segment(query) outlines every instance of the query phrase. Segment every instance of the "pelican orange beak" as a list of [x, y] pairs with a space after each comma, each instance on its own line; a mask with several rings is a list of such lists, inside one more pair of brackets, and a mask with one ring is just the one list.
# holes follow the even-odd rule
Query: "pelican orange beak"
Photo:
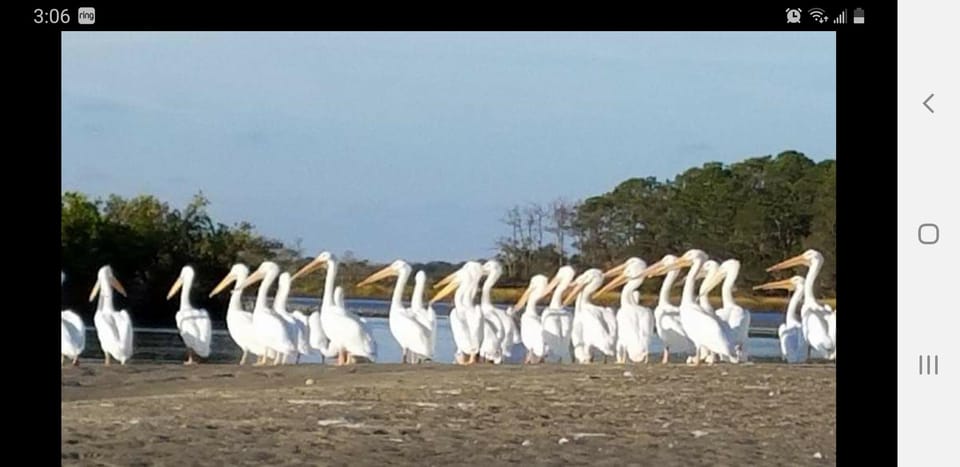
[[[327, 260], [319, 256], [303, 267], [294, 274], [291, 278], [291, 282], [296, 279], [313, 271], [327, 266]], [[249, 277], [245, 284], [251, 284], [256, 282], [250, 282]], [[261, 279], [263, 276], [261, 273]]]
[[230, 284], [236, 281], [237, 277], [232, 271], [223, 278], [209, 295], [210, 298], [218, 294]]
[[766, 269], [767, 272], [771, 272], [797, 266], [804, 265], [809, 266], [810, 264], [809, 260], [802, 254], [797, 256], [793, 257], [776, 264]]
[[567, 294], [563, 301], [563, 306], [568, 306], [575, 298], [584, 287], [586, 285], [581, 283], [582, 284], [576, 284]]
[[169, 291], [167, 295], [166, 299], [169, 300], [173, 297], [182, 286], [182, 277], [178, 277], [178, 278], [172, 286]]
[[434, 288], [441, 285], [445, 285], [445, 287], [436, 294], [429, 302], [430, 306], [431, 305], [447, 296], [453, 292], [458, 287], [459, 283], [457, 279], [455, 273], [451, 275], [446, 277], [441, 282], [434, 286]]
[[671, 265], [670, 265], [665, 268], [665, 273], [673, 270], [677, 270], [685, 268], [692, 266], [693, 261], [689, 259], [681, 257]]
[[374, 283], [388, 277], [397, 275], [397, 273], [391, 266], [387, 266], [371, 275], [356, 285], [356, 287], [363, 287], [370, 284]]
[[541, 298], [546, 297], [553, 293], [553, 292], [558, 285], [560, 281], [559, 275], [556, 275], [547, 285]]
[[100, 285], [98, 280], [92, 290], [89, 296], [89, 302], [93, 302], [99, 291]]
[[239, 287], [241, 290], [246, 288], [261, 281], [265, 276], [265, 270], [259, 269], [248, 277]]
[[723, 279], [728, 275], [724, 269], [717, 269], [705, 279], [703, 283], [701, 284], [699, 296], [702, 296], [707, 294], [723, 281]]
[[767, 283], [753, 287], [753, 290], [786, 290], [791, 291], [795, 289], [795, 285], [791, 279], [783, 279], [785, 280], [776, 281]]
[[[654, 264], [647, 267], [641, 274], [645, 277], [656, 277], [668, 273], [668, 264], [661, 260]], [[673, 263], [675, 264], [679, 259]]]
[[455, 271], [444, 278], [433, 286], [434, 290], [441, 287], [449, 283], [455, 279], [457, 272], [458, 271]]
[[512, 309], [514, 310], [518, 310], [522, 309], [528, 300], [530, 295], [531, 290], [532, 289], [528, 287], [521, 296], [519, 300]]
[[[121, 283], [115, 278], [111, 276], [108, 279], [112, 287], [122, 295], [126, 297], [127, 293]], [[91, 291], [89, 298], [89, 301], [92, 302], [95, 298], [100, 289], [99, 280], [97, 282]]]
[[627, 261], [621, 264], [604, 272], [604, 278], [607, 279], [620, 275], [625, 269], [627, 265]]
[[613, 280], [609, 282], [599, 290], [593, 294], [593, 298], [596, 298], [607, 292], [616, 288], [626, 283], [628, 279], [626, 274], [621, 274]]

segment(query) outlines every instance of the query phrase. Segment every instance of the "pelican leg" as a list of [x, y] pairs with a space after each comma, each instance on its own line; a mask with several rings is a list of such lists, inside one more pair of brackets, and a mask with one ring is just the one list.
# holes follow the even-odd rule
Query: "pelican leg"
[[478, 354], [470, 354], [470, 355], [467, 361], [467, 364], [471, 364], [471, 365], [476, 363]]
[[79, 354], [72, 359], [72, 366], [79, 366]]
[[356, 364], [356, 359], [354, 355], [348, 352], [347, 355], [347, 360], [348, 364], [352, 364], [350, 365]]
[[110, 355], [108, 352], [104, 352], [105, 356], [105, 366], [110, 366]]
[[285, 355], [279, 352], [277, 352], [273, 364], [273, 366], [275, 366], [279, 365], [281, 361], [284, 357]]
[[405, 348], [403, 349], [402, 350], [402, 361], [401, 363], [405, 364], [409, 363], [408, 352], [409, 351]]
[[667, 364], [669, 360], [669, 349], [665, 346], [664, 345], [662, 356], [662, 364]]
[[241, 366], [245, 364], [248, 355], [248, 351], [244, 349], [242, 355], [241, 359], [239, 363]]
[[192, 350], [188, 348], [187, 353], [187, 357], [188, 357], [187, 361], [184, 362], [184, 365], [193, 365], [197, 363], [193, 360], [193, 354]]
[[346, 362], [346, 352], [342, 349], [338, 351], [338, 361], [337, 365], [340, 366], [344, 365]]
[[297, 353], [296, 356], [295, 360], [295, 364], [299, 364], [300, 362], [300, 357], [301, 357], [300, 353]]

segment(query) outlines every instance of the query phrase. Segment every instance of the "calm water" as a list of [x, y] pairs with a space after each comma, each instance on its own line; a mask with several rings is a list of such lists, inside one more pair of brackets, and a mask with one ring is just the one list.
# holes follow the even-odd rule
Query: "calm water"
[[[345, 302], [349, 309], [364, 316], [377, 344], [377, 363], [399, 363], [401, 359], [401, 349], [390, 332], [386, 318], [390, 302], [380, 300], [349, 299]], [[175, 328], [135, 328], [134, 344], [135, 348], [134, 361], [160, 361], [184, 359], [184, 347], [181, 339]], [[763, 360], [780, 360], [779, 344], [776, 335], [776, 329], [784, 320], [784, 313], [766, 312], [751, 312], [751, 334], [747, 349], [752, 359]], [[450, 363], [454, 361], [455, 346], [448, 321], [449, 305], [437, 303], [434, 308], [438, 315], [438, 332], [436, 347], [436, 362]], [[224, 323], [215, 323], [212, 351], [209, 361], [238, 361], [241, 353], [224, 327]], [[103, 358], [92, 323], [87, 323], [87, 334], [84, 358]], [[300, 309], [306, 311], [319, 305], [319, 300], [314, 298], [292, 297], [288, 306], [289, 310]], [[516, 345], [511, 363], [518, 363], [522, 361], [524, 353], [522, 345]], [[651, 351], [658, 359], [663, 347], [655, 334]], [[301, 363], [321, 363], [321, 356], [301, 356]]]

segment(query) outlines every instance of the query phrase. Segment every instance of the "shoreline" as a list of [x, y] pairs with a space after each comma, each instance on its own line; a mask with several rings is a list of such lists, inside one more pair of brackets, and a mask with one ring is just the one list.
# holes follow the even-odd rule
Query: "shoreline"
[[[749, 294], [735, 294], [734, 298], [740, 306], [753, 310], [762, 311], [784, 311], [789, 301], [789, 296], [769, 296]], [[376, 300], [391, 301], [393, 287], [372, 285], [357, 289], [350, 287], [344, 287], [346, 299], [365, 300]], [[504, 306], [511, 306], [516, 303], [524, 292], [526, 288], [493, 288], [491, 295], [491, 299], [494, 304]], [[619, 307], [620, 299], [620, 291], [609, 291], [592, 300], [596, 305]], [[307, 288], [294, 288], [291, 292], [291, 298], [321, 300], [322, 291], [317, 291]], [[648, 292], [641, 294], [640, 304], [649, 307], [654, 307], [658, 299], [658, 293]], [[834, 296], [830, 298], [818, 298], [819, 302], [826, 304], [836, 310], [837, 300]], [[710, 296], [710, 302], [716, 307], [723, 306], [719, 294], [715, 293]], [[675, 293], [671, 295], [671, 300], [677, 303], [682, 298], [679, 287]], [[413, 286], [409, 285], [405, 289], [403, 296], [408, 298], [412, 294]], [[537, 303], [543, 306], [550, 300], [546, 296]], [[433, 290], [429, 288], [425, 291], [426, 298], [432, 296]]]
[[297, 464], [301, 465], [396, 464], [442, 465], [563, 464], [622, 465], [638, 463], [664, 465], [753, 465], [773, 462], [791, 465], [836, 464], [836, 369], [833, 363], [805, 365], [763, 364], [689, 367], [684, 364], [485, 366], [375, 364], [343, 367], [309, 365], [280, 367], [194, 366], [151, 364], [116, 366], [89, 365], [62, 370], [61, 403], [61, 460], [63, 465], [98, 463], [130, 466], [146, 459], [167, 465], [196, 463], [198, 451], [227, 465]]

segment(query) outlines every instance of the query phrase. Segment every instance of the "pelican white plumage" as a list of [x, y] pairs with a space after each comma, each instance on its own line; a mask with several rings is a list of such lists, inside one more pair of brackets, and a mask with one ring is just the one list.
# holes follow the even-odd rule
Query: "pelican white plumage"
[[[704, 279], [720, 267], [717, 261], [711, 259], [705, 262], [695, 277], [695, 281]], [[707, 294], [701, 294], [698, 298], [698, 302], [701, 308], [708, 313], [714, 314], [716, 311], [711, 303]], [[685, 277], [673, 283], [675, 288], [682, 288], [686, 282], [686, 277]]]
[[[291, 285], [291, 277], [289, 273], [284, 272], [279, 275], [277, 280], [278, 284], [277, 291], [275, 292], [273, 306], [274, 312], [284, 320], [288, 332], [295, 344], [296, 350], [293, 354], [295, 359], [295, 363], [299, 363], [300, 355], [310, 355], [308, 331], [308, 321], [306, 316], [302, 312], [298, 311], [290, 312], [287, 307]], [[291, 355], [284, 355], [281, 359], [281, 363], [287, 363], [287, 359]]]
[[568, 265], [560, 267], [549, 284], [545, 293], [553, 293], [550, 302], [541, 315], [541, 322], [543, 327], [545, 348], [545, 358], [556, 358], [556, 362], [572, 361], [570, 353], [572, 328], [573, 324], [573, 315], [564, 307], [562, 302], [564, 294], [576, 276], [574, 268]]
[[782, 356], [787, 363], [803, 363], [807, 361], [807, 355], [808, 345], [803, 334], [802, 324], [799, 307], [803, 299], [804, 281], [803, 276], [794, 276], [790, 278], [755, 286], [753, 290], [769, 290], [780, 289], [792, 291], [786, 310], [785, 322], [778, 327], [778, 334]]
[[207, 311], [193, 306], [189, 296], [195, 276], [195, 271], [191, 266], [187, 265], [181, 269], [180, 275], [168, 291], [167, 299], [168, 301], [180, 290], [180, 307], [175, 316], [176, 325], [187, 349], [187, 359], [183, 364], [192, 365], [197, 363], [194, 359], [195, 354], [202, 358], [206, 358], [210, 355], [212, 338], [212, 324]]
[[336, 257], [328, 251], [323, 251], [313, 260], [294, 274], [293, 280], [320, 268], [327, 268], [324, 284], [323, 299], [320, 314], [320, 320], [324, 333], [330, 340], [330, 350], [337, 350], [338, 364], [356, 363], [359, 358], [373, 363], [376, 359], [377, 350], [376, 344], [370, 332], [363, 321], [356, 315], [345, 308], [334, 303], [334, 287], [338, 265]]
[[[714, 314], [708, 313], [700, 307], [695, 298], [695, 283], [697, 274], [702, 266], [707, 259], [707, 255], [702, 250], [693, 249], [688, 251], [680, 258], [670, 266], [657, 266], [654, 272], [659, 273], [665, 268], [669, 270], [686, 267], [690, 268], [685, 281], [680, 308], [680, 318], [685, 332], [696, 348], [695, 355], [701, 355], [703, 351], [708, 351], [737, 364], [736, 351], [718, 317]], [[701, 358], [693, 358], [693, 365], [699, 365]]]
[[[719, 262], [712, 260], [706, 260], [694, 279], [696, 290], [696, 282], [705, 278], [719, 268]], [[709, 299], [709, 293], [698, 294], [698, 303], [701, 308], [709, 314], [716, 314], [716, 311]], [[719, 357], [717, 355], [705, 349], [702, 348], [698, 350], [696, 357], [705, 362], [712, 363]], [[682, 289], [686, 282], [686, 276], [676, 282], [673, 287]], [[729, 327], [726, 321], [721, 320], [720, 323], [726, 333], [730, 333]], [[687, 363], [691, 363], [693, 357], [689, 357]]]
[[576, 299], [571, 340], [574, 347], [574, 356], [581, 363], [588, 363], [592, 361], [592, 352], [595, 348], [606, 357], [611, 357], [615, 356], [616, 334], [616, 321], [610, 322], [604, 315], [603, 307], [593, 304], [590, 299], [600, 287], [604, 280], [603, 271], [594, 268], [583, 272], [572, 284], [573, 288], [569, 291], [563, 305], [567, 305]]
[[242, 356], [239, 364], [244, 365], [249, 354], [257, 355], [259, 360], [265, 357], [266, 352], [264, 346], [257, 337], [253, 324], [253, 313], [242, 308], [242, 296], [243, 290], [242, 285], [249, 276], [249, 268], [241, 262], [233, 265], [228, 273], [208, 296], [213, 297], [219, 293], [232, 283], [235, 285], [231, 292], [226, 315], [226, 322], [229, 334], [238, 347], [242, 349]]
[[432, 330], [419, 320], [417, 315], [412, 308], [403, 307], [402, 297], [408, 280], [412, 272], [411, 266], [405, 261], [399, 259], [384, 268], [374, 273], [355, 286], [359, 288], [393, 276], [398, 277], [392, 294], [388, 318], [388, 322], [390, 330], [402, 350], [402, 363], [418, 363], [422, 360], [433, 358], [431, 340]]
[[748, 342], [751, 319], [750, 313], [737, 304], [733, 295], [733, 288], [740, 271], [741, 263], [735, 259], [728, 259], [708, 274], [700, 290], [700, 298], [706, 297], [722, 280], [721, 294], [722, 300], [722, 307], [716, 311], [717, 316], [726, 324], [726, 329], [735, 347], [737, 355], [739, 361], [744, 362], [748, 357], [746, 346]]
[[520, 330], [522, 342], [526, 350], [526, 356], [523, 362], [529, 364], [542, 362], [546, 351], [542, 321], [536, 307], [539, 299], [546, 293], [548, 285], [548, 278], [540, 273], [532, 277], [527, 288], [513, 308], [515, 310], [524, 309], [521, 318]]
[[430, 304], [435, 303], [454, 291], [454, 304], [449, 316], [450, 327], [457, 350], [455, 357], [458, 364], [473, 364], [477, 362], [481, 349], [481, 345], [484, 338], [484, 316], [478, 305], [474, 304], [473, 299], [479, 286], [479, 281], [483, 273], [481, 264], [475, 261], [468, 261], [458, 270], [452, 273], [433, 286], [435, 288], [444, 287], [431, 298]]
[[280, 274], [280, 269], [278, 265], [270, 261], [263, 261], [256, 271], [248, 277], [240, 286], [241, 290], [259, 282], [260, 284], [253, 312], [253, 327], [256, 338], [264, 348], [264, 352], [254, 365], [266, 365], [267, 353], [275, 354], [273, 364], [278, 365], [289, 355], [297, 352], [296, 341], [296, 336], [292, 334], [286, 320], [275, 312], [273, 308], [267, 304], [269, 289]]
[[[522, 344], [520, 331], [514, 318], [515, 309], [507, 309], [499, 308], [493, 305], [491, 294], [493, 288], [503, 273], [503, 266], [498, 260], [488, 260], [483, 265], [483, 270], [486, 277], [481, 290], [481, 309], [486, 317], [493, 325], [498, 327], [495, 337], [499, 343], [499, 349], [497, 353], [499, 357], [495, 363], [499, 363], [505, 360], [510, 361], [516, 344]], [[483, 339], [487, 339], [486, 333]]]
[[[813, 249], [809, 249], [803, 253], [767, 268], [767, 272], [775, 271], [797, 266], [807, 265], [808, 270], [804, 280], [804, 295], [801, 309], [804, 337], [812, 348], [828, 359], [836, 359], [836, 345], [835, 339], [836, 327], [835, 311], [821, 303], [817, 300], [814, 291], [816, 279], [823, 265], [824, 261], [822, 254]], [[827, 319], [830, 314], [835, 314], [832, 318]]]
[[297, 309], [290, 312], [291, 316], [297, 321], [298, 335], [298, 353], [295, 363], [299, 364], [301, 355], [306, 356], [312, 355], [314, 352], [310, 344], [309, 335], [310, 331], [309, 322], [309, 317], [299, 309]]
[[684, 328], [681, 320], [678, 306], [672, 304], [670, 300], [670, 293], [679, 271], [672, 267], [679, 259], [675, 256], [668, 253], [656, 263], [650, 266], [643, 276], [650, 277], [666, 274], [661, 287], [657, 305], [654, 311], [655, 329], [663, 345], [662, 364], [668, 363], [670, 352], [689, 355], [691, 359], [695, 357], [695, 349]]
[[91, 302], [99, 295], [101, 302], [99, 307], [94, 316], [94, 322], [97, 332], [98, 339], [105, 358], [105, 365], [110, 365], [111, 357], [124, 365], [133, 355], [133, 329], [131, 320], [127, 310], [118, 310], [114, 309], [113, 294], [113, 289], [126, 297], [126, 292], [121, 284], [116, 278], [110, 266], [106, 265], [99, 269], [97, 282], [92, 290], [89, 298]]
[[[79, 362], [79, 357], [82, 353], [85, 347], [85, 335], [86, 329], [82, 319], [77, 313], [70, 309], [63, 309], [61, 313], [61, 329], [62, 333], [61, 344], [61, 367], [63, 364], [63, 358], [66, 357], [70, 359], [73, 366], [78, 366]], [[61, 271], [61, 285], [63, 285], [65, 278], [65, 274]]]
[[605, 277], [615, 278], [596, 293], [596, 297], [623, 284], [621, 299], [621, 305], [616, 315], [617, 329], [617, 338], [616, 351], [618, 363], [624, 363], [628, 360], [638, 363], [647, 363], [654, 330], [654, 318], [653, 311], [639, 304], [639, 296], [637, 289], [642, 285], [644, 278], [643, 272], [647, 269], [646, 263], [639, 258], [631, 257], [624, 263], [603, 273]]
[[424, 306], [424, 294], [427, 277], [425, 272], [421, 270], [416, 273], [414, 277], [414, 286], [410, 303], [410, 308], [420, 322], [430, 330], [430, 350], [431, 360], [435, 358], [437, 335], [437, 321], [436, 312], [430, 304]]

